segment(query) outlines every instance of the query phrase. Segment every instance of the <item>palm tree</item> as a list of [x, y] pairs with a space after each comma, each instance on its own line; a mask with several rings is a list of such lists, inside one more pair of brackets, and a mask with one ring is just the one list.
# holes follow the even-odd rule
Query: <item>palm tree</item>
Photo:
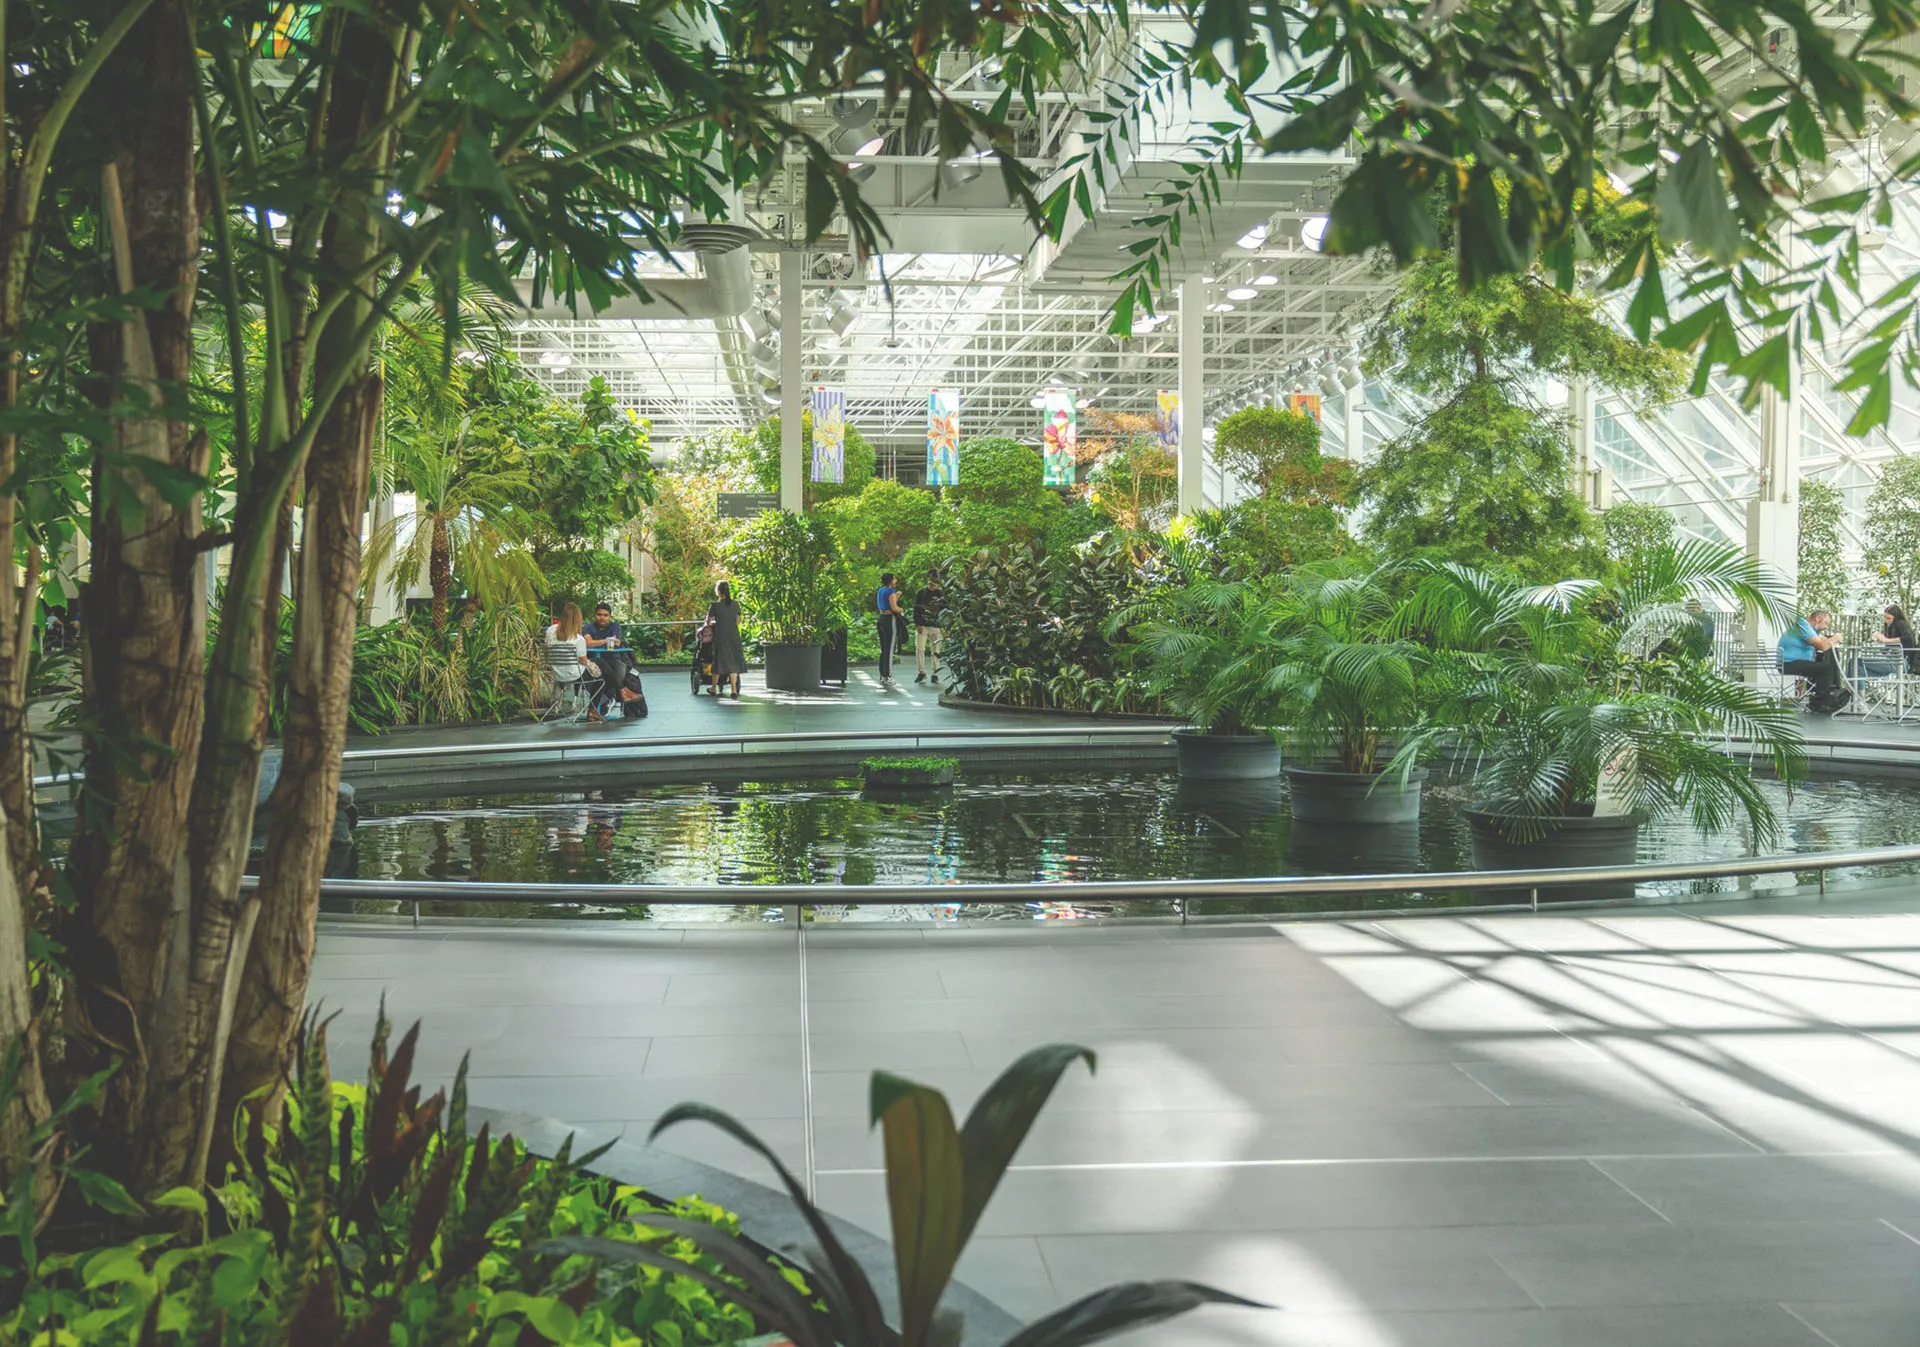
[[1367, 775], [1378, 771], [1382, 735], [1411, 729], [1421, 715], [1420, 694], [1431, 652], [1405, 634], [1401, 602], [1392, 590], [1395, 564], [1363, 568], [1350, 561], [1331, 561], [1305, 566], [1285, 579], [1272, 682], [1284, 709], [1295, 760], [1310, 762], [1326, 755], [1336, 758], [1342, 772]]
[[1411, 632], [1434, 648], [1429, 715], [1399, 750], [1402, 759], [1448, 741], [1462, 741], [1477, 754], [1481, 809], [1506, 819], [1520, 842], [1552, 830], [1552, 820], [1592, 814], [1603, 791], [1625, 811], [1637, 815], [1684, 807], [1702, 831], [1718, 831], [1744, 815], [1757, 846], [1773, 844], [1778, 822], [1745, 760], [1725, 750], [1731, 739], [1753, 743], [1778, 777], [1792, 783], [1804, 774], [1805, 756], [1793, 709], [1754, 687], [1732, 680], [1705, 659], [1647, 659], [1640, 652], [1691, 622], [1681, 603], [1688, 593], [1708, 595], [1776, 617], [1789, 608], [1789, 595], [1755, 560], [1734, 547], [1692, 541], [1646, 549], [1615, 583], [1576, 579], [1541, 588], [1453, 563], [1429, 563], [1407, 611]]
[[400, 596], [427, 570], [433, 628], [444, 631], [456, 577], [474, 602], [531, 601], [540, 572], [526, 544], [535, 522], [522, 509], [532, 486], [521, 456], [501, 453], [489, 389], [507, 375], [499, 303], [475, 294], [463, 298], [462, 351], [449, 360], [445, 335], [431, 309], [421, 309], [406, 327], [391, 331], [383, 355], [387, 412], [374, 465], [374, 478], [385, 490], [410, 489], [416, 501], [412, 516], [385, 521], [370, 539], [366, 573], [370, 585], [384, 574]]

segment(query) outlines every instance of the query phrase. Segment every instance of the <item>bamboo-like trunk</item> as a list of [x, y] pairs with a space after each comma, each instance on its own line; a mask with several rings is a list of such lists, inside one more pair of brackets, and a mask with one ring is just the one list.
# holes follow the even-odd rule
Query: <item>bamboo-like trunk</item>
[[[83, 1067], [113, 1055], [122, 1059], [99, 1118], [101, 1150], [136, 1190], [175, 1182], [190, 1148], [166, 1083], [202, 1045], [192, 1034], [186, 969], [193, 915], [186, 856], [193, 774], [200, 743], [205, 647], [199, 501], [172, 507], [137, 473], [101, 458], [94, 467], [94, 499], [131, 498], [140, 510], [94, 509], [92, 577], [86, 597], [86, 697], [95, 725], [84, 743], [86, 782], [71, 868], [79, 905], [72, 953], [74, 1054]], [[183, 0], [155, 0], [108, 75], [120, 104], [122, 154], [104, 177], [103, 203], [120, 289], [143, 285], [166, 298], [95, 341], [104, 368], [133, 386], [184, 382], [191, 377], [192, 315], [199, 263], [192, 100], [193, 46]], [[178, 420], [130, 416], [117, 421], [114, 447], [122, 456], [153, 458], [177, 470], [204, 471], [205, 441]]]
[[[320, 881], [333, 832], [345, 736], [361, 568], [361, 514], [367, 506], [372, 449], [380, 422], [383, 389], [370, 350], [357, 337], [372, 308], [358, 296], [348, 298], [314, 345], [315, 386], [327, 385], [339, 371], [349, 375], [345, 390], [321, 423], [306, 466], [304, 532], [294, 590], [296, 614], [281, 772], [272, 799], [273, 826], [257, 892], [258, 923], [232, 1015], [218, 1119], [224, 1121], [249, 1097], [265, 1090], [268, 1113], [276, 1113], [304, 1006], [313, 953]], [[329, 147], [360, 144], [387, 116], [398, 97], [414, 35], [399, 27], [345, 17], [325, 136]], [[374, 191], [338, 207], [322, 235], [322, 274], [353, 275], [363, 271], [381, 247]], [[377, 176], [387, 172], [392, 154], [391, 133], [368, 165]], [[224, 1141], [232, 1129], [221, 1125], [214, 1134]]]

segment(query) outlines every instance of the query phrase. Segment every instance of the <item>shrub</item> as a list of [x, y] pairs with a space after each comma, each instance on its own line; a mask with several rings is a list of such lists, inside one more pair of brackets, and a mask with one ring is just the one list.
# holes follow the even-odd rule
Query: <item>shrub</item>
[[1663, 508], [1647, 502], [1624, 501], [1610, 507], [1600, 516], [1608, 558], [1617, 561], [1629, 561], [1638, 554], [1672, 543], [1675, 527], [1673, 515]]
[[590, 614], [596, 602], [608, 602], [624, 612], [635, 584], [633, 574], [625, 562], [614, 552], [600, 548], [570, 548], [547, 553], [539, 558], [549, 612], [571, 601]]
[[848, 625], [856, 607], [854, 581], [829, 523], [818, 514], [798, 515], [782, 511], [766, 511], [739, 530], [729, 546], [728, 561], [738, 586], [743, 615], [754, 623], [764, 642], [805, 644], [820, 642], [828, 632]]
[[424, 621], [407, 619], [357, 631], [348, 707], [349, 721], [356, 730], [371, 734], [405, 724], [432, 723], [503, 722], [518, 718], [529, 710], [544, 670], [543, 629], [537, 631], [529, 614], [516, 606], [480, 609], [437, 633]]
[[1048, 588], [1046, 569], [1038, 553], [1028, 546], [1006, 549], [982, 549], [953, 567], [946, 579], [948, 622], [942, 647], [951, 675], [965, 697], [982, 701], [1002, 699], [1031, 704], [1041, 669], [1056, 669], [1057, 635], [1047, 614]]
[[1215, 453], [1227, 469], [1254, 486], [1261, 495], [1275, 499], [1344, 507], [1350, 503], [1352, 484], [1351, 466], [1343, 461], [1325, 459], [1320, 452], [1321, 429], [1317, 419], [1308, 414], [1275, 407], [1247, 407], [1222, 419], [1216, 428]]
[[[850, 423], [845, 428], [843, 483], [807, 483], [805, 489], [808, 503], [820, 503], [858, 495], [875, 476], [877, 455], [871, 443]], [[780, 458], [781, 418], [774, 416], [761, 423], [747, 440], [746, 450], [749, 467], [758, 488], [763, 491], [778, 491], [780, 487]], [[804, 473], [811, 456], [812, 413], [803, 409], [801, 454]]]
[[[366, 1087], [337, 1085], [329, 1078], [324, 1026], [305, 1034], [282, 1126], [265, 1126], [257, 1109], [222, 1182], [206, 1190], [174, 1189], [142, 1204], [101, 1176], [70, 1169], [71, 1186], [105, 1214], [152, 1230], [121, 1243], [106, 1243], [95, 1219], [30, 1238], [16, 1218], [0, 1229], [17, 1294], [0, 1317], [0, 1341], [167, 1347], [248, 1343], [405, 1344], [566, 1342], [668, 1345], [741, 1342], [759, 1333], [743, 1289], [705, 1247], [716, 1240], [758, 1252], [762, 1274], [799, 1293], [805, 1282], [741, 1238], [734, 1217], [697, 1199], [663, 1202], [585, 1171], [599, 1152], [573, 1158], [570, 1138], [551, 1161], [532, 1157], [513, 1137], [467, 1134], [464, 1066], [452, 1088], [423, 1099], [410, 1079], [418, 1026], [388, 1055], [388, 1027], [383, 1016], [374, 1038]], [[633, 1255], [610, 1266], [556, 1253], [549, 1240], [587, 1238]], [[7, 1213], [32, 1221], [31, 1203]]]

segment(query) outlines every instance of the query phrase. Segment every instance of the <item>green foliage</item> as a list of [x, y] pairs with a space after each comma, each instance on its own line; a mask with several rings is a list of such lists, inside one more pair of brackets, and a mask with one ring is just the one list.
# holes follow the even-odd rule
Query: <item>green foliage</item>
[[[1288, 747], [1310, 763], [1331, 752], [1343, 772], [1376, 772], [1383, 737], [1416, 724], [1423, 712], [1422, 687], [1430, 660], [1429, 650], [1407, 635], [1396, 590], [1397, 568], [1390, 564], [1370, 569], [1350, 563], [1329, 562], [1297, 571], [1287, 578], [1280, 593], [1281, 619], [1277, 629], [1275, 683], [1288, 733]], [[1403, 770], [1413, 766], [1411, 756], [1401, 763]]]
[[753, 454], [756, 437], [753, 432], [731, 427], [720, 427], [700, 435], [687, 437], [678, 444], [672, 468], [678, 476], [714, 478], [723, 484], [723, 489], [734, 490], [759, 485], [754, 475], [756, 467]]
[[920, 773], [938, 773], [959, 767], [959, 759], [950, 757], [924, 756], [870, 756], [862, 760], [862, 768], [867, 771], [896, 770]]
[[1719, 747], [1730, 737], [1752, 741], [1780, 779], [1793, 782], [1804, 773], [1805, 758], [1795, 710], [1764, 689], [1733, 680], [1704, 658], [1645, 658], [1640, 652], [1664, 640], [1683, 640], [1694, 627], [1681, 602], [1689, 594], [1709, 594], [1734, 607], [1751, 605], [1774, 620], [1789, 611], [1789, 596], [1740, 550], [1696, 541], [1642, 552], [1611, 582], [1572, 579], [1541, 589], [1514, 578], [1456, 566], [1429, 565], [1409, 609], [1409, 621], [1436, 653], [1424, 726], [1404, 740], [1399, 759], [1458, 743], [1473, 755], [1482, 808], [1518, 820], [1519, 839], [1548, 820], [1591, 812], [1603, 788], [1628, 811], [1642, 814], [1683, 807], [1702, 831], [1719, 832], [1743, 817], [1758, 848], [1773, 845], [1779, 825], [1746, 760]]
[[[1007, 700], [1021, 704], [1039, 682], [1038, 670], [1054, 667], [1052, 638], [1045, 621], [1049, 592], [1048, 577], [1043, 558], [1030, 546], [1005, 549], [983, 549], [961, 560], [945, 577], [948, 618], [942, 650], [952, 678], [962, 696], [976, 701]], [[1008, 688], [1000, 680], [1017, 676], [1024, 681]]]
[[1882, 602], [1898, 603], [1904, 611], [1913, 612], [1920, 597], [1920, 457], [1903, 454], [1884, 462], [1868, 500], [1864, 526], [1864, 561], [1871, 587]]
[[[708, 1123], [755, 1152], [772, 1166], [815, 1237], [809, 1265], [817, 1295], [813, 1300], [768, 1269], [761, 1251], [701, 1232], [700, 1247], [732, 1275], [732, 1282], [710, 1281], [715, 1290], [753, 1308], [756, 1317], [804, 1347], [943, 1347], [960, 1341], [965, 1327], [956, 1311], [940, 1307], [954, 1272], [997, 1186], [1062, 1074], [1077, 1061], [1095, 1064], [1090, 1050], [1054, 1044], [1027, 1053], [990, 1084], [958, 1127], [943, 1093], [882, 1071], [872, 1077], [870, 1120], [882, 1133], [899, 1306], [893, 1327], [872, 1283], [775, 1152], [733, 1117], [704, 1105], [683, 1105], [659, 1119], [653, 1135], [688, 1121]], [[1016, 1333], [1002, 1347], [1061, 1347], [1088, 1344], [1179, 1316], [1204, 1304], [1253, 1304], [1188, 1281], [1132, 1282], [1098, 1291]], [[614, 1265], [658, 1263], [657, 1253], [635, 1245], [572, 1234], [543, 1245], [557, 1254], [594, 1256]], [[692, 1233], [684, 1222], [662, 1218], [653, 1223], [671, 1232]]]
[[595, 604], [606, 601], [618, 612], [625, 610], [634, 585], [633, 573], [619, 555], [604, 548], [562, 548], [539, 557], [548, 609], [570, 602], [578, 604], [590, 618]]
[[543, 531], [553, 546], [563, 547], [596, 542], [627, 525], [654, 496], [655, 486], [647, 428], [628, 410], [617, 405], [605, 380], [595, 375], [582, 395], [577, 409], [564, 406], [549, 412], [550, 425], [537, 428], [531, 472], [531, 508], [546, 521]]
[[1276, 574], [1298, 566], [1337, 557], [1353, 551], [1357, 544], [1344, 527], [1343, 512], [1330, 504], [1284, 500], [1261, 496], [1246, 500], [1221, 510], [1204, 511], [1193, 517], [1188, 531], [1212, 548], [1220, 564], [1237, 575], [1248, 576]]
[[[670, 476], [662, 478], [654, 502], [644, 511], [639, 534], [643, 550], [652, 560], [650, 600], [646, 605], [650, 615], [669, 621], [699, 620], [713, 599], [714, 586], [724, 577], [723, 560], [727, 545], [738, 524], [719, 517], [717, 496], [724, 483], [711, 476]], [[676, 630], [670, 638], [677, 649], [685, 631]]]
[[[98, 1222], [31, 1235], [32, 1203], [9, 1200], [6, 1231], [15, 1294], [0, 1316], [0, 1339], [123, 1347], [203, 1347], [207, 1343], [478, 1344], [494, 1347], [543, 1342], [661, 1347], [742, 1342], [760, 1331], [732, 1272], [707, 1247], [722, 1240], [743, 1259], [758, 1253], [759, 1273], [804, 1294], [800, 1275], [742, 1239], [735, 1217], [698, 1199], [664, 1202], [586, 1171], [600, 1151], [574, 1158], [570, 1137], [551, 1161], [533, 1157], [513, 1137], [467, 1134], [465, 1063], [452, 1088], [422, 1099], [411, 1079], [418, 1026], [388, 1054], [389, 1027], [383, 1015], [374, 1035], [367, 1086], [337, 1085], [329, 1079], [324, 1026], [304, 1035], [282, 1125], [269, 1128], [254, 1110], [224, 1179], [205, 1190], [177, 1187], [142, 1204], [106, 1177], [70, 1167], [66, 1178], [100, 1213], [154, 1230], [119, 1243], [104, 1242]], [[636, 1255], [607, 1265], [555, 1252], [552, 1241], [586, 1238]]]
[[1056, 514], [1048, 524], [1044, 539], [1044, 550], [1047, 557], [1057, 563], [1085, 542], [1109, 532], [1116, 523], [1103, 511], [1087, 501], [1078, 501]]
[[[859, 495], [876, 476], [877, 454], [871, 443], [852, 424], [845, 427], [843, 473], [842, 483], [805, 483], [805, 494], [810, 505]], [[777, 415], [760, 423], [746, 440], [745, 447], [750, 474], [759, 490], [777, 492], [780, 487], [781, 420]], [[810, 476], [812, 417], [811, 409], [802, 411], [801, 448], [802, 474]]]
[[876, 478], [868, 481], [857, 494], [830, 500], [820, 507], [820, 513], [830, 521], [852, 560], [873, 565], [886, 565], [897, 561], [912, 544], [927, 539], [938, 504], [932, 492], [900, 485], [897, 481]]
[[1443, 254], [1411, 266], [1400, 276], [1393, 301], [1374, 318], [1366, 337], [1368, 367], [1419, 393], [1447, 400], [1468, 386], [1493, 381], [1516, 389], [1542, 375], [1563, 379], [1580, 377], [1649, 405], [1669, 401], [1684, 388], [1685, 363], [1675, 351], [1637, 340], [1614, 325], [1591, 298], [1557, 289], [1538, 273], [1492, 278], [1475, 291], [1461, 291], [1449, 258]]
[[728, 544], [727, 559], [745, 618], [755, 624], [763, 642], [805, 644], [821, 642], [829, 632], [847, 625], [859, 607], [853, 578], [828, 520], [816, 514], [797, 515], [782, 511], [766, 511], [740, 529]]
[[355, 661], [349, 688], [348, 716], [351, 727], [365, 734], [409, 724], [501, 723], [526, 715], [545, 670], [543, 636], [521, 607], [482, 609], [440, 632], [420, 620], [402, 620], [376, 627], [362, 626], [355, 633]]
[[1815, 478], [1801, 481], [1798, 508], [1799, 585], [1798, 606], [1802, 613], [1824, 608], [1836, 613], [1847, 611], [1853, 592], [1841, 537], [1846, 504], [1843, 492], [1832, 483]]
[[1113, 440], [1097, 458], [1089, 474], [1088, 504], [1120, 528], [1137, 531], [1164, 526], [1170, 520], [1177, 498], [1177, 456], [1162, 444], [1157, 430], [1134, 424], [1147, 418], [1107, 418], [1115, 423]]
[[1645, 502], [1623, 501], [1609, 507], [1600, 517], [1607, 556], [1614, 561], [1630, 561], [1643, 552], [1672, 544], [1675, 532], [1673, 515], [1663, 507]]
[[1222, 735], [1265, 734], [1281, 724], [1282, 705], [1278, 675], [1280, 625], [1284, 611], [1268, 581], [1220, 577], [1210, 549], [1197, 539], [1179, 536], [1168, 541], [1168, 580], [1108, 622], [1115, 637], [1127, 628], [1134, 660], [1150, 692], [1203, 733]]
[[1481, 381], [1439, 406], [1419, 425], [1387, 444], [1361, 475], [1361, 493], [1371, 507], [1363, 531], [1367, 541], [1384, 552], [1401, 557], [1429, 556], [1476, 566], [1503, 566], [1540, 581], [1597, 569], [1601, 559], [1592, 520], [1570, 477], [1565, 419], [1513, 401], [1502, 385]]
[[988, 437], [966, 441], [960, 449], [960, 480], [956, 485], [942, 489], [951, 511], [936, 524], [936, 536], [944, 535], [970, 547], [1038, 544], [1045, 538], [1052, 523], [1066, 509], [1058, 493], [1044, 486], [1044, 465], [1038, 449], [1006, 438]]
[[1326, 460], [1319, 451], [1321, 432], [1318, 420], [1310, 415], [1277, 407], [1249, 406], [1222, 419], [1216, 428], [1215, 453], [1225, 467], [1255, 487], [1261, 495], [1277, 500], [1344, 507], [1351, 504], [1351, 467], [1342, 460]]

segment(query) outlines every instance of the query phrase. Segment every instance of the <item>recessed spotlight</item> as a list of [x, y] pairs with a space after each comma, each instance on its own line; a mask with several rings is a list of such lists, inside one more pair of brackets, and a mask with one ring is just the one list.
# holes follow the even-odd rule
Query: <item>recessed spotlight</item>
[[1228, 298], [1238, 301], [1247, 301], [1258, 297], [1258, 291], [1250, 286], [1239, 286], [1226, 291]]
[[1220, 302], [1208, 306], [1208, 311], [1212, 313], [1222, 314], [1231, 312], [1235, 310], [1235, 305], [1227, 302]]
[[1270, 273], [1266, 273], [1253, 278], [1252, 285], [1259, 287], [1269, 287], [1278, 284], [1278, 277]]

